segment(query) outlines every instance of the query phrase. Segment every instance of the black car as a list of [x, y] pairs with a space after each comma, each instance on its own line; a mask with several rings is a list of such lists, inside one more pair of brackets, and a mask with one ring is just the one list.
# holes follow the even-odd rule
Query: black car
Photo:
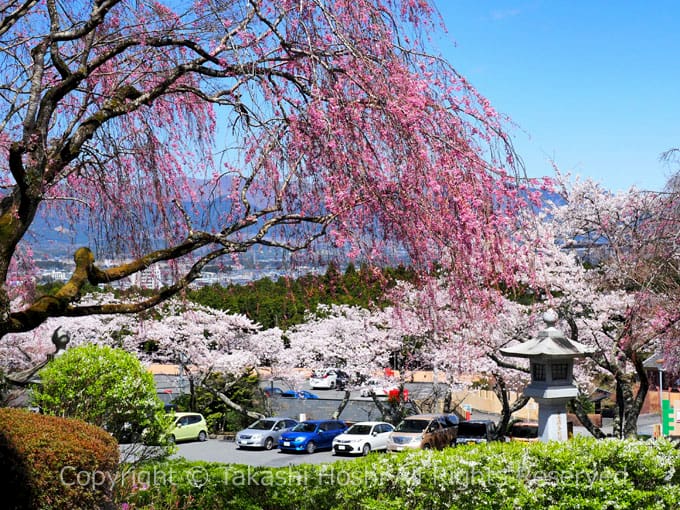
[[458, 425], [458, 433], [456, 441], [456, 444], [485, 443], [492, 440], [495, 425], [493, 421], [489, 420], [470, 420], [468, 421], [460, 421]]

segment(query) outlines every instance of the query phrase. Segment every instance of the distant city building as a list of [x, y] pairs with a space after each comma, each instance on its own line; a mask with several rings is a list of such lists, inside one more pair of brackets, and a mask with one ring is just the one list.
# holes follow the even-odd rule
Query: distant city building
[[[204, 271], [201, 276], [192, 283], [191, 287], [201, 287], [213, 285], [221, 285], [242, 284], [261, 279], [266, 277], [275, 280], [285, 276], [295, 278], [308, 274], [321, 274], [326, 270], [326, 266], [300, 266], [292, 268], [281, 267], [281, 261], [277, 259], [258, 260], [258, 267], [231, 267], [223, 271]], [[181, 267], [175, 270], [168, 263], [159, 263], [146, 270], [135, 274], [123, 280], [112, 284], [113, 288], [123, 289], [134, 287], [149, 289], [159, 289], [174, 282], [176, 274], [188, 269], [188, 267]], [[40, 261], [38, 281], [43, 283], [50, 282], [65, 282], [69, 280], [75, 267], [73, 263], [60, 260], [50, 261]], [[104, 260], [101, 264], [103, 268], [117, 265], [121, 261], [109, 260]]]

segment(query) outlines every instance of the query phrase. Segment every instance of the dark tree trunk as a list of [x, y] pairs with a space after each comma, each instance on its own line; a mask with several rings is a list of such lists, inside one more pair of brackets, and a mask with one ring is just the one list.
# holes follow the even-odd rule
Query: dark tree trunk
[[573, 399], [570, 403], [573, 411], [576, 415], [582, 424], [595, 438], [600, 439], [607, 437], [607, 434], [604, 433], [601, 428], [598, 427], [592, 422], [583, 408], [582, 403], [577, 399]]
[[[646, 375], [641, 358], [635, 352], [629, 357], [635, 368], [635, 374], [621, 374], [616, 376], [617, 392], [617, 419], [615, 422], [614, 436], [621, 438], [636, 438], [638, 433], [637, 424], [643, 405], [649, 389], [649, 382]], [[636, 393], [635, 385], [639, 380], [639, 386]]]
[[343, 398], [335, 412], [333, 413], [332, 418], [337, 420], [346, 407], [350, 399], [351, 393], [349, 390], [345, 390]]
[[505, 434], [512, 415], [515, 412], [523, 408], [528, 403], [530, 399], [524, 396], [519, 397], [516, 401], [511, 404], [509, 404], [507, 387], [502, 376], [496, 374], [496, 383], [492, 389], [501, 402], [502, 407], [500, 420], [496, 425], [493, 434], [493, 439], [501, 439]]

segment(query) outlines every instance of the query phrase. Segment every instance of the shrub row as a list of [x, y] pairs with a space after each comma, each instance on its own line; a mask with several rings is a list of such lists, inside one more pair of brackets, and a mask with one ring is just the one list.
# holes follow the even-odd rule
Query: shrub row
[[270, 468], [175, 460], [144, 465], [124, 474], [121, 487], [123, 509], [178, 508], [188, 509], [293, 510], [355, 509], [359, 510], [418, 509], [426, 510], [445, 509], [670, 509], [680, 508], [680, 453], [668, 441], [596, 440], [589, 438], [577, 438], [569, 442], [544, 444], [500, 443], [452, 448], [441, 451], [419, 451], [400, 454], [374, 454], [349, 462]]
[[78, 420], [41, 415], [18, 409], [0, 408], [0, 493], [2, 497], [0, 507], [10, 509], [78, 509], [82, 510], [108, 508], [112, 506], [112, 484], [106, 481], [116, 474], [119, 456], [117, 441], [102, 429]]

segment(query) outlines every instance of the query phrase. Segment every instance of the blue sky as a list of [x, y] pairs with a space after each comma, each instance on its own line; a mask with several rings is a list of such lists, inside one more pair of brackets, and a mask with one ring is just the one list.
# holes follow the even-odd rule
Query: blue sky
[[511, 131], [518, 153], [523, 158], [529, 176], [554, 175], [549, 160], [553, 159], [562, 171], [594, 179], [612, 191], [626, 190], [633, 185], [641, 189], [660, 190], [674, 169], [659, 160], [660, 153], [672, 147], [680, 147], [680, 1], [526, 0], [435, 0], [448, 30], [448, 36], [434, 41], [438, 49], [499, 111], [509, 116], [519, 126]]

